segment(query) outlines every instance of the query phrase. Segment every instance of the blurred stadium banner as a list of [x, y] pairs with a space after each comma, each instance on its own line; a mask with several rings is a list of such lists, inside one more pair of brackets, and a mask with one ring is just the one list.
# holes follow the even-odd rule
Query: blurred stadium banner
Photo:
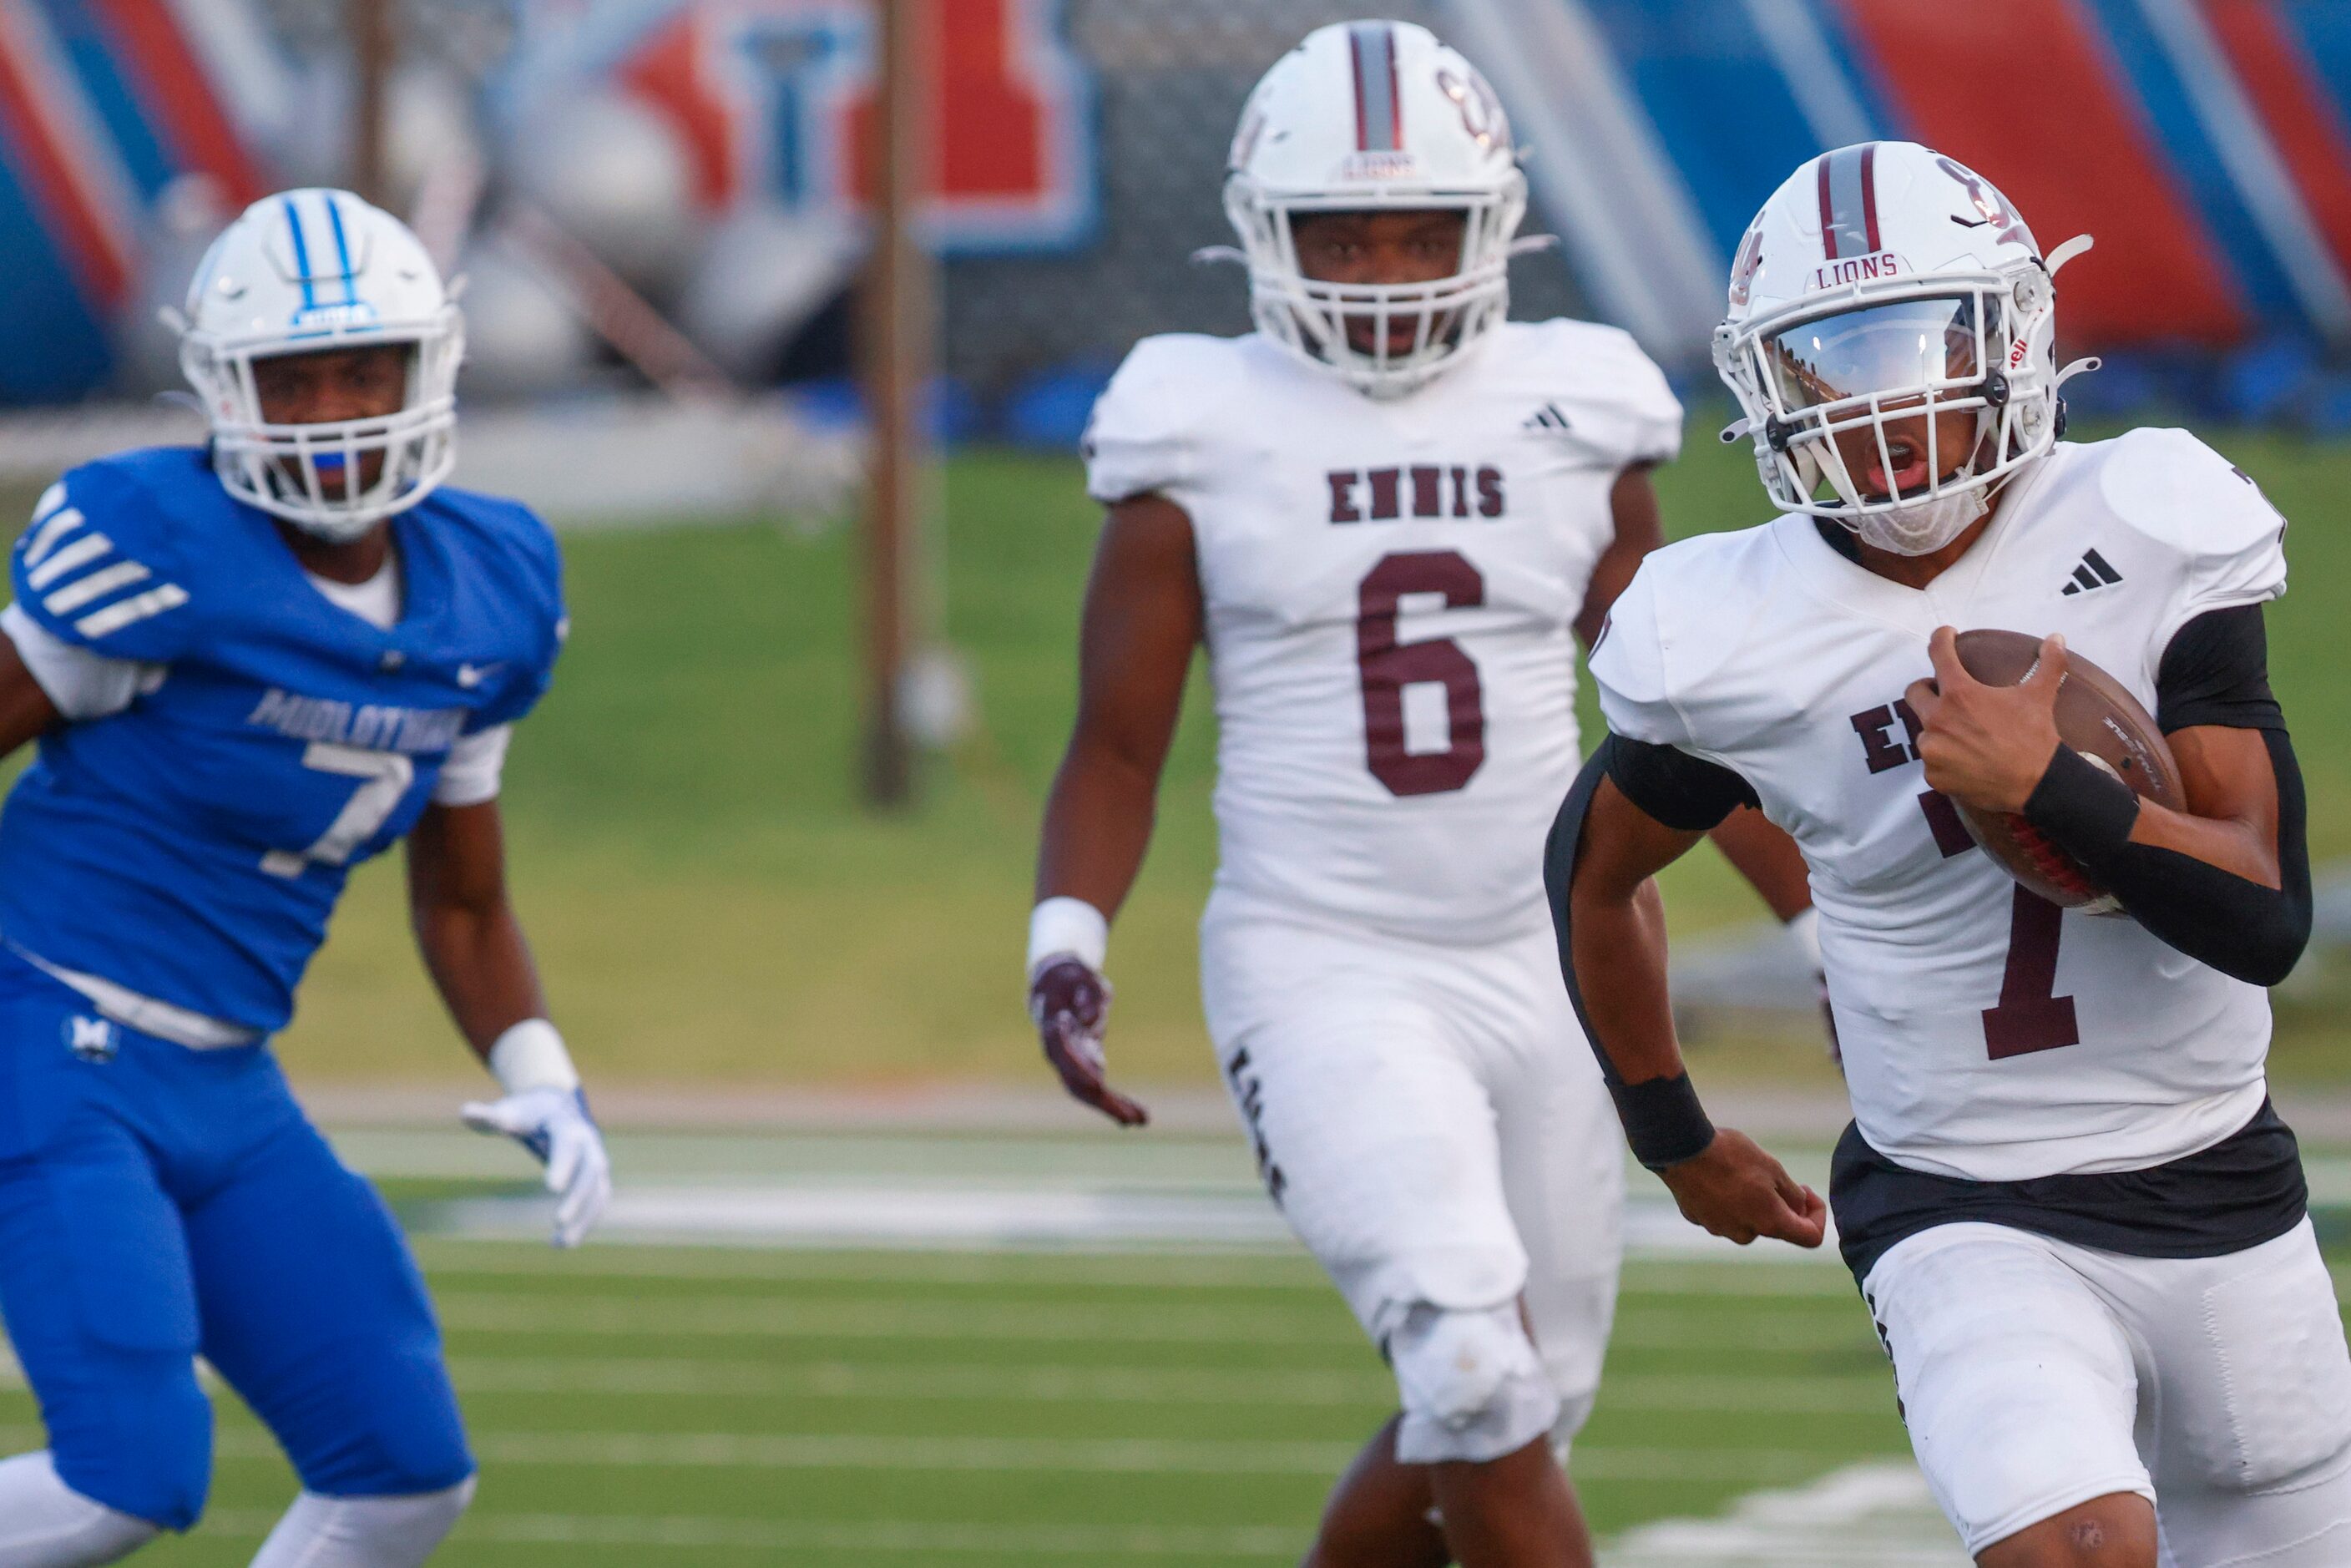
[[1922, 140], [1984, 172], [2041, 225], [2044, 245], [2089, 231], [2101, 248], [2067, 280], [2068, 329], [2088, 343], [2226, 343], [2255, 332], [2299, 331], [2338, 345], [2351, 335], [2351, 139], [2345, 99], [2351, 91], [2351, 6], [2341, 0], [1448, 0], [1461, 43], [1495, 71], [1527, 138], [1541, 147], [1530, 172], [1598, 306], [1679, 358], [1696, 349], [1695, 324], [1717, 318], [1725, 264], [1761, 201], [1790, 170], [1822, 149], [1879, 137]]
[[[635, 0], [606, 8], [606, 21], [582, 25], [570, 46], [518, 64], [518, 84], [604, 73], [668, 120], [689, 147], [695, 197], [707, 211], [763, 201], [847, 212], [862, 211], [873, 191], [867, 126], [877, 107], [875, 26], [871, 6], [851, 0]], [[1089, 239], [1097, 215], [1089, 76], [1065, 40], [1052, 0], [948, 0], [935, 8], [937, 78], [933, 112], [935, 186], [927, 218], [933, 242], [944, 251], [1064, 248]]]
[[108, 373], [115, 319], [134, 297], [147, 213], [177, 177], [195, 172], [214, 181], [224, 201], [243, 204], [267, 189], [252, 115], [283, 101], [266, 42], [244, 7], [214, 0], [0, 0], [0, 262], [10, 278], [8, 306], [0, 311], [0, 399], [26, 402], [78, 394], [100, 382]]
[[[1566, 261], [1528, 260], [1518, 280], [1525, 311], [1574, 310], [1626, 324], [1668, 361], [1699, 372], [1728, 260], [1750, 215], [1784, 172], [1822, 148], [1877, 136], [1923, 139], [1985, 172], [2032, 217], [2045, 244], [2089, 231], [2100, 248], [2068, 276], [2068, 331], [2085, 347], [2202, 350], [2278, 342], [2308, 358], [2351, 346], [2351, 0], [935, 0], [940, 57], [930, 111], [938, 178], [925, 232], [945, 257], [944, 370], [1014, 434], [1061, 433], [1135, 336], [1173, 328], [1237, 331], [1247, 324], [1234, 279], [1186, 267], [1191, 249], [1226, 238], [1217, 194], [1227, 138], [1249, 84], [1311, 26], [1373, 8], [1433, 26], [1487, 64], [1518, 120], [1544, 222], [1562, 235]], [[768, 381], [839, 298], [865, 239], [864, 123], [873, 111], [875, 25], [865, 0], [402, 0], [407, 43], [390, 96], [391, 184], [404, 211], [431, 171], [475, 159], [486, 225], [511, 193], [549, 213], [735, 378]], [[193, 265], [189, 239], [266, 186], [338, 177], [350, 120], [340, 0], [0, 0], [0, 252], [12, 283], [0, 319], [0, 402], [35, 402], [160, 386], [171, 370], [144, 323]], [[559, 296], [477, 232], [463, 260], [482, 287], [472, 397], [535, 395], [611, 371]]]

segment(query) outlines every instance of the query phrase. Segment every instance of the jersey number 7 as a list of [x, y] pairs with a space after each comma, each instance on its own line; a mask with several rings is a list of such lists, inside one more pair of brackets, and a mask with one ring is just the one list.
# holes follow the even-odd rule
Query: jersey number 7
[[[1485, 761], [1482, 692], [1477, 664], [1457, 641], [1447, 638], [1400, 643], [1395, 632], [1400, 602], [1406, 595], [1440, 595], [1447, 609], [1482, 605], [1485, 583], [1479, 570], [1456, 550], [1389, 553], [1360, 582], [1356, 638], [1368, 768], [1375, 779], [1399, 798], [1461, 789]], [[1406, 748], [1404, 690], [1413, 685], [1441, 685], [1445, 693], [1448, 743], [1444, 751], [1414, 753]]]
[[[1998, 1004], [1981, 1010], [1988, 1054], [1994, 1061], [2077, 1044], [2081, 1040], [2074, 997], [2054, 995], [2056, 964], [2063, 926], [2063, 910], [2019, 883], [2013, 888], [2008, 950]], [[1917, 800], [1946, 859], [1975, 847], [1950, 800], [1938, 790], [1921, 791]]]
[[270, 874], [288, 878], [299, 876], [312, 862], [341, 865], [384, 824], [400, 805], [414, 778], [414, 762], [405, 754], [315, 741], [305, 748], [302, 765], [310, 769], [360, 779], [362, 782], [322, 835], [304, 851], [272, 850], [262, 857], [262, 870]]

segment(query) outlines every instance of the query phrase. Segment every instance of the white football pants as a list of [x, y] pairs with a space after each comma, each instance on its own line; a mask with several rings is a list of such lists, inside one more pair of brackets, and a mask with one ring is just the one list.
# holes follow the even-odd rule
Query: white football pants
[[1207, 1021], [1228, 1089], [1285, 1218], [1333, 1279], [1368, 1334], [1385, 1347], [1417, 1306], [1468, 1312], [1520, 1301], [1541, 1364], [1562, 1404], [1554, 1437], [1562, 1448], [1591, 1413], [1613, 1312], [1621, 1247], [1622, 1139], [1594, 1058], [1572, 1012], [1547, 924], [1499, 944], [1455, 946], [1332, 926], [1219, 889], [1202, 920], [1202, 986]]
[[1940, 1226], [1898, 1242], [1873, 1267], [1863, 1290], [1892, 1358], [1915, 1453], [1938, 1501], [1972, 1553], [2096, 1496], [2135, 1491], [2157, 1503], [2166, 1568], [2336, 1568], [2351, 1561], [2351, 1359], [2329, 1277], [2307, 1219], [2284, 1236], [2237, 1253], [2205, 1259], [2143, 1259], [2087, 1249], [2007, 1227], [1972, 1222]]

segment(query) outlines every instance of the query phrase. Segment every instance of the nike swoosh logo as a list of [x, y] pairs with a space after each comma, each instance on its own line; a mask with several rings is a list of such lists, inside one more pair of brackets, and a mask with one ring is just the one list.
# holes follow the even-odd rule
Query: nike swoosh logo
[[477, 665], [470, 664], [461, 664], [455, 674], [457, 683], [462, 688], [472, 689], [479, 685], [502, 665], [496, 664]]
[[1988, 225], [1991, 219], [1980, 217], [1973, 220], [1969, 220], [1953, 214], [1950, 220], [1960, 226], [1971, 228]]

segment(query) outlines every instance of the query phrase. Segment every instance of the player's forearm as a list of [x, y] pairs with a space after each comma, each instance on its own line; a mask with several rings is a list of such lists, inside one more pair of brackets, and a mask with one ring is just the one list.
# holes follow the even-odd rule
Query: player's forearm
[[1157, 769], [1102, 747], [1073, 743], [1054, 782], [1043, 821], [1036, 883], [1036, 898], [1070, 897], [1083, 901], [1107, 915], [1114, 915], [1131, 889], [1147, 851], [1155, 812]]
[[2273, 986], [2294, 969], [2309, 940], [2313, 915], [2302, 784], [2292, 747], [2283, 732], [2263, 732], [2278, 791], [2276, 883], [2268, 883], [2166, 841], [2167, 837], [2226, 852], [2231, 835], [2226, 822], [2192, 829], [2173, 812], [2147, 821], [2143, 839], [2139, 821], [2162, 809], [2144, 805], [2128, 789], [2063, 749], [2026, 805], [2026, 819], [2068, 852], [2150, 933], [2177, 950], [2238, 979]]
[[548, 1006], [525, 936], [511, 906], [502, 897], [492, 906], [444, 905], [413, 909], [413, 925], [427, 970], [458, 1029], [477, 1053], [486, 1057], [497, 1040], [517, 1023], [547, 1016]]
[[1628, 1085], [1679, 1076], [1685, 1070], [1671, 1014], [1663, 902], [1654, 881], [1644, 881], [1630, 895], [1578, 887], [1571, 894], [1568, 936], [1571, 959], [1586, 1026], [1593, 1043], [1616, 1079]]
[[1811, 907], [1808, 865], [1792, 838], [1752, 807], [1741, 807], [1709, 831], [1708, 838], [1740, 874], [1751, 884], [1776, 918], [1786, 923]]

